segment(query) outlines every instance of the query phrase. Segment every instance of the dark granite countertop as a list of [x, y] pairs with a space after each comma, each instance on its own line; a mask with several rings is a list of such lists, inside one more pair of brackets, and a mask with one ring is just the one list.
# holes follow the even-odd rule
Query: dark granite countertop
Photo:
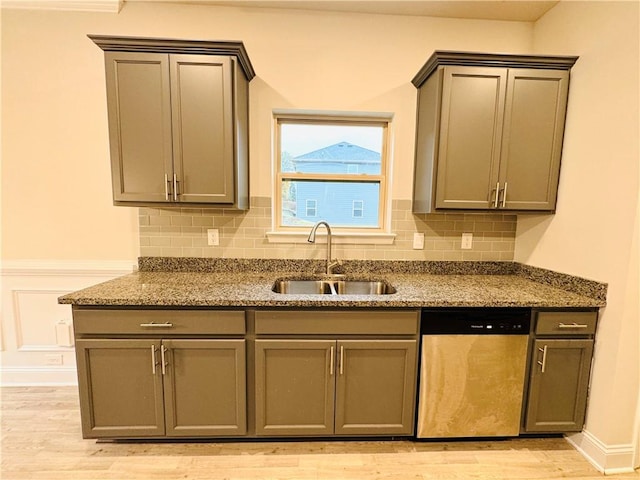
[[279, 294], [271, 290], [276, 279], [291, 278], [308, 278], [322, 268], [322, 261], [282, 261], [222, 259], [166, 259], [140, 258], [140, 271], [60, 297], [59, 303], [88, 306], [232, 307], [488, 307], [603, 307], [606, 301], [606, 284], [511, 262], [383, 262], [345, 261], [339, 270], [348, 279], [369, 279], [384, 280], [396, 288], [396, 293], [387, 295], [303, 295]]

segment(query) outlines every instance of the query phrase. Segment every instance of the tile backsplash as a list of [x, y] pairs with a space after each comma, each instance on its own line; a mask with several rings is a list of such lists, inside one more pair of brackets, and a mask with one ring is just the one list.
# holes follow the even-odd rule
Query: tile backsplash
[[[270, 197], [252, 197], [249, 211], [203, 208], [139, 208], [139, 221], [140, 256], [250, 258], [282, 258], [301, 259], [324, 258], [325, 248], [322, 244], [314, 245], [303, 243], [269, 243], [266, 233], [272, 229], [271, 201]], [[333, 251], [336, 258], [359, 260], [434, 260], [513, 261], [517, 216], [513, 214], [491, 213], [456, 213], [412, 214], [410, 200], [392, 200], [391, 231], [396, 237], [392, 245], [334, 245]], [[207, 231], [210, 227], [219, 229], [220, 246], [207, 246]], [[461, 247], [461, 233], [473, 233], [473, 249], [463, 251]], [[425, 236], [424, 250], [412, 249], [414, 232], [423, 232]]]

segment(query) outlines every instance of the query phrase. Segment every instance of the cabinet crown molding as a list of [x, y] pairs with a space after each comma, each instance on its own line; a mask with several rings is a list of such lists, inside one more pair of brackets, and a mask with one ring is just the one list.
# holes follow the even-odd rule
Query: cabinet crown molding
[[160, 38], [119, 36], [99, 35], [89, 34], [88, 37], [105, 52], [143, 52], [183, 54], [215, 55], [236, 56], [248, 81], [252, 80], [256, 75], [244, 45], [242, 41], [212, 40], [195, 40]]
[[411, 81], [418, 88], [422, 85], [431, 74], [440, 66], [450, 65], [465, 66], [501, 67], [504, 68], [531, 68], [565, 70], [569, 70], [579, 58], [578, 56], [555, 56], [537, 55], [503, 54], [436, 50]]

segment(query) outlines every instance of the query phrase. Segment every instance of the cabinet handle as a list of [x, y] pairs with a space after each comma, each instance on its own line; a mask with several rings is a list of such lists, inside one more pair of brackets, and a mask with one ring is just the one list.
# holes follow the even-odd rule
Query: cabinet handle
[[344, 371], [344, 347], [345, 346], [341, 345], [340, 350], [340, 375], [343, 375]]
[[335, 359], [334, 352], [334, 346], [331, 346], [330, 349], [330, 375], [333, 376], [334, 374], [334, 357]]
[[165, 172], [164, 178], [165, 176], [165, 198], [168, 202], [170, 199], [170, 192], [169, 188], [170, 182], [167, 174]]
[[537, 362], [541, 367], [541, 373], [545, 373], [546, 366], [547, 350], [548, 346], [546, 345], [542, 348], [538, 348], [539, 351], [543, 353], [542, 361], [537, 361]]
[[584, 329], [588, 328], [588, 324], [578, 324], [574, 322], [575, 323], [569, 324], [559, 323], [558, 326], [559, 329]]
[[162, 375], [164, 375], [166, 374], [166, 370], [165, 353], [167, 350], [167, 349], [163, 344], [160, 349], [161, 355], [161, 367]]
[[505, 182], [503, 191], [502, 204], [502, 208], [505, 208], [506, 206], [507, 187], [507, 182]]
[[141, 322], [140, 327], [145, 328], [173, 328], [173, 324], [169, 322], [161, 323], [149, 322], [151, 323], [142, 323]]
[[154, 376], [156, 373], [156, 368], [157, 362], [156, 364], [156, 359], [155, 355], [156, 349], [155, 345], [151, 345], [152, 365], [152, 372]]
[[178, 201], [178, 196], [179, 194], [178, 189], [178, 185], [179, 181], [177, 180], [177, 176], [174, 172], [173, 177], [173, 193], [174, 201]]
[[499, 196], [500, 189], [499, 186], [500, 185], [499, 182], [496, 185], [496, 190], [494, 202], [494, 208], [498, 208]]

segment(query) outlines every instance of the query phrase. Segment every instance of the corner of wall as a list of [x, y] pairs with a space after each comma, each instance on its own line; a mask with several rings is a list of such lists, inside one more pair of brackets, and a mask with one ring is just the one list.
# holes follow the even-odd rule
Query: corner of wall
[[634, 470], [634, 460], [635, 448], [633, 444], [607, 445], [590, 432], [586, 430], [582, 432], [565, 437], [569, 443], [575, 447], [598, 471], [606, 475], [626, 473], [632, 473]]

